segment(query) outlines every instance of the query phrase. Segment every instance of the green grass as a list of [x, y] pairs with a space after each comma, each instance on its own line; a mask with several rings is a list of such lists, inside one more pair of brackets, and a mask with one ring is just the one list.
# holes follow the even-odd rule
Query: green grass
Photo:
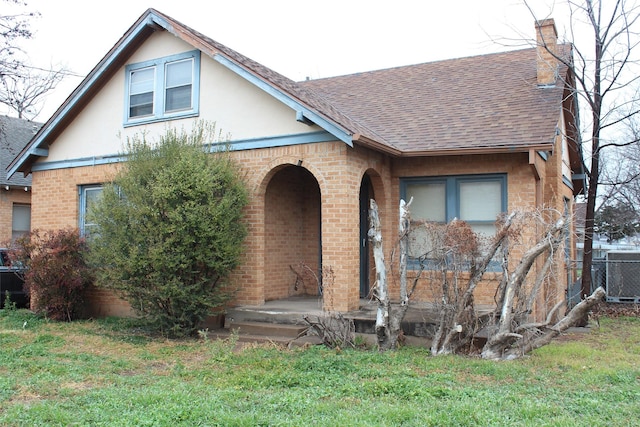
[[151, 337], [132, 321], [113, 319], [52, 324], [25, 311], [0, 310], [0, 426], [60, 425], [101, 426], [425, 426], [455, 425], [468, 426], [622, 426], [640, 425], [640, 318], [603, 319], [593, 333], [573, 335], [540, 349], [524, 359], [511, 362], [492, 362], [453, 356], [432, 358], [426, 349], [408, 348], [382, 354], [372, 351], [336, 351], [318, 347], [288, 351], [272, 346], [251, 346], [240, 351], [234, 350], [234, 343], [211, 340], [169, 340]]

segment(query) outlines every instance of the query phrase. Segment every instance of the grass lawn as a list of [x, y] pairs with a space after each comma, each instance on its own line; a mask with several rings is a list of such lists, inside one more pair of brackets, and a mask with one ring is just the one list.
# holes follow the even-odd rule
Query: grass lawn
[[235, 353], [233, 342], [206, 340], [169, 340], [144, 336], [130, 321], [114, 319], [65, 323], [48, 322], [25, 311], [0, 310], [0, 425], [7, 426], [331, 426], [451, 426], [623, 426], [640, 425], [640, 318], [601, 319], [591, 333], [569, 335], [521, 360], [510, 362], [492, 362], [460, 357], [430, 357], [426, 349], [408, 348], [383, 354], [370, 350], [330, 350], [319, 347], [285, 350], [271, 346], [251, 346]]

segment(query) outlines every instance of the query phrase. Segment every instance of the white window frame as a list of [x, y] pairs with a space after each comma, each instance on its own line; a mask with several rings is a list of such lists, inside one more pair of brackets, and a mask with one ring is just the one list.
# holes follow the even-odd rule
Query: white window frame
[[87, 223], [87, 192], [98, 191], [102, 192], [105, 187], [101, 184], [92, 184], [90, 185], [83, 185], [78, 187], [79, 195], [79, 228], [81, 236], [88, 236], [90, 233], [90, 228], [96, 224]]
[[[125, 127], [179, 118], [194, 117], [199, 115], [200, 69], [200, 50], [192, 51], [128, 65], [125, 68], [125, 102], [123, 123]], [[187, 61], [192, 61], [191, 90], [191, 107], [166, 111], [166, 83], [167, 65]], [[153, 102], [152, 113], [147, 115], [131, 117], [131, 77], [133, 73], [146, 69], [154, 69]]]

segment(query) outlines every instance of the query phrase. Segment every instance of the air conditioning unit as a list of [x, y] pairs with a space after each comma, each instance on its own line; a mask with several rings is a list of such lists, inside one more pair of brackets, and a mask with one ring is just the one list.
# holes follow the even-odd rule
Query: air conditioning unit
[[606, 298], [607, 302], [633, 303], [640, 303], [640, 251], [608, 251], [606, 257]]

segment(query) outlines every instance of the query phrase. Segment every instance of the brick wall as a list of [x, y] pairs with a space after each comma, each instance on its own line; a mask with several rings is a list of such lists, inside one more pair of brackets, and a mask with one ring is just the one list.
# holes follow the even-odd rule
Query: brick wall
[[[340, 142], [334, 142], [233, 152], [246, 177], [250, 191], [250, 201], [244, 213], [249, 231], [242, 264], [232, 276], [232, 280], [239, 290], [236, 303], [241, 304], [261, 304], [266, 300], [294, 295], [302, 291], [294, 289], [295, 277], [288, 265], [304, 262], [313, 270], [318, 270], [320, 226], [322, 230], [322, 261], [334, 272], [333, 279], [325, 285], [325, 308], [342, 311], [359, 308], [359, 191], [362, 178], [365, 173], [371, 174], [375, 193], [383, 212], [389, 212], [385, 200], [389, 200], [389, 161], [381, 155], [357, 147], [353, 149]], [[37, 172], [33, 174], [33, 199], [32, 226], [41, 229], [78, 227], [79, 186], [106, 182], [116, 169], [113, 165]], [[126, 303], [102, 291], [95, 290], [91, 295], [90, 307], [98, 314], [123, 314], [129, 309]], [[307, 285], [305, 292], [312, 293], [314, 287]], [[389, 215], [385, 215], [387, 224], [392, 221]], [[265, 206], [270, 214], [265, 215]]]
[[288, 166], [281, 169], [275, 174], [268, 185], [265, 200], [265, 245], [266, 249], [265, 282], [265, 300], [281, 299], [295, 295], [317, 295], [318, 284], [320, 248], [320, 192], [318, 184], [312, 174], [302, 167]]
[[[79, 186], [104, 183], [115, 173], [117, 165], [104, 165], [102, 166], [75, 168], [36, 172], [32, 173], [32, 204], [31, 229], [50, 230], [72, 228], [79, 228]], [[86, 316], [104, 316], [108, 315], [125, 316], [132, 314], [129, 304], [110, 292], [104, 290], [92, 288], [88, 294], [86, 305]]]
[[[342, 311], [357, 309], [359, 305], [359, 193], [361, 181], [366, 172], [371, 175], [376, 196], [382, 203], [382, 209], [388, 209], [384, 201], [389, 199], [389, 162], [384, 156], [359, 147], [351, 148], [340, 142], [333, 142], [237, 152], [233, 153], [247, 173], [252, 196], [245, 213], [251, 236], [247, 242], [243, 265], [235, 273], [233, 278], [240, 289], [237, 302], [244, 304], [260, 304], [266, 300], [294, 295], [302, 292], [293, 288], [296, 278], [288, 266], [303, 262], [314, 271], [318, 270], [319, 231], [322, 230], [322, 264], [333, 272], [332, 278], [324, 282], [324, 305], [326, 309]], [[313, 283], [304, 292], [313, 293]], [[392, 221], [389, 214], [386, 221]]]
[[80, 185], [99, 184], [108, 181], [115, 171], [115, 165], [104, 165], [93, 167], [85, 167], [36, 172], [32, 173], [32, 229], [48, 230], [78, 227], [79, 194], [78, 189]]
[[[392, 200], [400, 200], [400, 179], [408, 177], [428, 177], [458, 175], [489, 174], [507, 173], [507, 211], [515, 210], [530, 211], [536, 208], [536, 196], [539, 187], [532, 169], [528, 164], [529, 160], [528, 155], [524, 153], [502, 154], [467, 156], [454, 156], [401, 159], [393, 161]], [[483, 282], [476, 289], [476, 304], [493, 304], [496, 286], [499, 280], [499, 275], [492, 273], [486, 273]], [[414, 296], [420, 301], [432, 301], [437, 300], [439, 280], [427, 271], [423, 276]], [[523, 234], [523, 241], [531, 241], [536, 238], [537, 229], [526, 229]], [[410, 279], [415, 277], [415, 272], [409, 274]], [[394, 296], [398, 296], [398, 290], [394, 288]], [[513, 258], [517, 258], [519, 254], [515, 252]]]
[[[551, 200], [551, 187], [557, 193], [557, 178], [547, 172], [545, 163], [538, 165], [545, 175], [537, 181], [526, 154], [455, 156], [431, 158], [410, 158], [394, 159], [358, 146], [351, 148], [340, 142], [332, 142], [260, 149], [234, 152], [248, 184], [251, 198], [245, 212], [245, 220], [249, 231], [241, 266], [233, 273], [231, 280], [238, 289], [236, 304], [260, 305], [266, 300], [315, 293], [315, 284], [310, 276], [296, 288], [296, 276], [289, 267], [303, 263], [315, 272], [319, 270], [320, 246], [320, 228], [322, 232], [322, 265], [332, 271], [331, 279], [324, 282], [324, 307], [329, 310], [344, 311], [357, 309], [359, 305], [360, 243], [359, 193], [363, 175], [370, 177], [382, 220], [385, 254], [388, 258], [397, 237], [399, 187], [400, 177], [493, 173], [507, 173], [508, 209], [532, 210], [543, 201]], [[78, 227], [78, 186], [105, 182], [115, 169], [113, 165], [40, 172], [33, 173], [33, 201], [32, 226], [43, 229]], [[94, 290], [89, 306], [97, 314], [123, 314], [129, 311], [127, 304], [103, 291]], [[478, 304], [492, 302], [497, 279], [489, 276], [478, 290]], [[417, 293], [419, 300], [432, 301], [433, 295], [426, 283]], [[534, 239], [539, 231], [535, 229], [525, 232], [525, 238]], [[373, 277], [373, 262], [369, 274]]]
[[[568, 232], [567, 237], [570, 251], [568, 255], [570, 259], [574, 253], [576, 237], [573, 231], [573, 190], [564, 183], [562, 172], [562, 160], [563, 152], [562, 135], [556, 135], [555, 148], [548, 158], [545, 171], [543, 197], [545, 206], [552, 209], [548, 215], [548, 221], [555, 221], [564, 214], [567, 208]], [[546, 318], [550, 309], [565, 298], [568, 284], [577, 278], [566, 261], [565, 247], [562, 243], [555, 258], [556, 262], [552, 265], [550, 279], [545, 282], [540, 298], [536, 301], [535, 312], [537, 318], [542, 319]]]

